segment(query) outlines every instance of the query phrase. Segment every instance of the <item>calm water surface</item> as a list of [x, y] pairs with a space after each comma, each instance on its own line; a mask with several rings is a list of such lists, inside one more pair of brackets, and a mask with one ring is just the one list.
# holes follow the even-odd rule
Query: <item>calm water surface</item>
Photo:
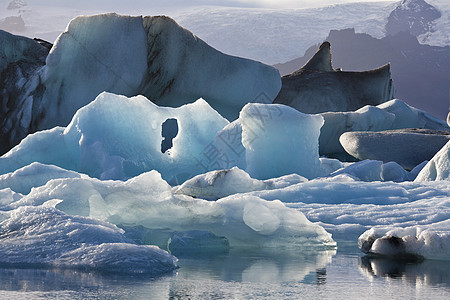
[[157, 278], [109, 275], [69, 270], [0, 268], [0, 298], [5, 299], [309, 299], [450, 299], [450, 262], [436, 261], [426, 261], [419, 263], [398, 262], [382, 259], [369, 259], [360, 254], [355, 245], [341, 245], [338, 251], [324, 251], [317, 253], [298, 253], [285, 251], [274, 253], [253, 253], [238, 251], [233, 251], [225, 255], [180, 258], [180, 267], [176, 272]]

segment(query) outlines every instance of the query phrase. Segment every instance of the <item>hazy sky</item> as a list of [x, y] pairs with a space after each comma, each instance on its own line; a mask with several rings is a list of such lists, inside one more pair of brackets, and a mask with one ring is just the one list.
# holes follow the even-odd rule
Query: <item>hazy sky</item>
[[[140, 5], [144, 6], [163, 7], [177, 7], [182, 8], [196, 6], [219, 6], [238, 7], [283, 8], [294, 8], [317, 7], [335, 4], [338, 4], [354, 2], [368, 2], [391, 1], [393, 0], [135, 0], [131, 1], [115, 0], [98, 0], [94, 1], [76, 0], [60, 2], [56, 0], [24, 0], [30, 4], [50, 6], [54, 5], [59, 6], [68, 6], [76, 8], [107, 8], [108, 6], [135, 7]], [[1, 0], [1, 2], [10, 2], [10, 0]]]

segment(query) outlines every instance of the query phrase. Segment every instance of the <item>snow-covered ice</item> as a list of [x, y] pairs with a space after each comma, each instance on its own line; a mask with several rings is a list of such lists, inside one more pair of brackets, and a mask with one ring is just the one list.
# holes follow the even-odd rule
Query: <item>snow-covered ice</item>
[[12, 265], [28, 265], [49, 267], [70, 268], [119, 273], [162, 275], [177, 268], [177, 259], [165, 251], [155, 246], [143, 245], [137, 245], [128, 240], [124, 235], [124, 231], [111, 224], [94, 219], [77, 216], [70, 216], [53, 207], [59, 200], [52, 200], [40, 206], [23, 206], [11, 211], [2, 211], [0, 227], [0, 261], [5, 264]]
[[450, 181], [450, 140], [425, 166], [420, 172], [414, 181], [428, 181], [445, 180]]
[[[251, 103], [244, 107], [237, 121], [230, 123], [216, 112], [202, 99], [178, 108], [159, 107], [141, 96], [130, 98], [103, 92], [97, 99], [77, 112], [67, 128], [58, 127], [31, 135], [0, 159], [0, 200], [2, 217], [21, 210], [43, 210], [69, 218], [81, 217], [122, 226], [127, 234], [146, 231], [145, 244], [151, 244], [183, 254], [195, 252], [196, 247], [213, 252], [239, 247], [268, 249], [334, 248], [335, 240], [356, 241], [361, 234], [372, 228], [427, 228], [427, 235], [444, 244], [449, 232], [445, 222], [449, 217], [450, 190], [448, 180], [422, 181], [411, 182], [419, 172], [427, 170], [425, 162], [408, 172], [394, 162], [368, 161], [349, 163], [318, 156], [319, 133], [324, 119], [319, 115], [305, 115], [287, 106]], [[208, 158], [234, 153], [235, 162], [245, 166], [221, 168], [217, 161], [212, 165]], [[394, 115], [396, 110], [405, 112], [405, 106], [395, 100], [387, 105], [392, 110], [387, 112], [380, 108], [366, 108], [382, 115]], [[85, 264], [77, 259], [95, 249], [87, 247], [71, 250], [74, 256], [58, 261]], [[445, 148], [433, 161], [440, 175], [447, 171]], [[168, 119], [176, 120], [177, 128], [162, 129]], [[166, 151], [162, 151], [163, 138], [173, 138]], [[436, 258], [431, 250], [421, 250], [424, 257]], [[137, 247], [131, 241], [118, 248]], [[403, 126], [409, 119], [405, 117], [397, 126]], [[418, 232], [415, 238], [420, 242], [422, 238]], [[55, 204], [50, 209], [46, 203]], [[446, 254], [438, 258], [447, 259]]]
[[233, 169], [212, 171], [207, 173], [198, 175], [193, 178], [186, 181], [180, 186], [175, 188], [175, 193], [206, 199], [217, 199], [235, 194], [259, 190], [279, 189], [296, 183], [307, 181], [307, 179], [296, 174], [286, 175], [278, 178], [274, 178], [267, 180], [260, 180], [252, 178], [244, 171], [236, 167], [231, 168]]
[[140, 175], [125, 182], [121, 181], [103, 181], [86, 177], [80, 178], [63, 178], [51, 180], [45, 185], [37, 188], [33, 188], [29, 194], [22, 197], [15, 196], [11, 197], [12, 192], [5, 193], [11, 203], [4, 201], [3, 210], [9, 210], [31, 205], [36, 206], [41, 205], [52, 199], [64, 199], [56, 205], [56, 209], [63, 211], [71, 215], [87, 216], [117, 224], [140, 226], [155, 230], [162, 229], [167, 229], [169, 234], [166, 239], [166, 244], [171, 232], [191, 230], [198, 230], [209, 231], [216, 235], [227, 238], [231, 246], [276, 248], [281, 247], [322, 247], [335, 245], [330, 235], [321, 227], [308, 221], [301, 212], [287, 208], [281, 201], [265, 201], [255, 196], [232, 196], [213, 201], [192, 198], [184, 195], [173, 194], [171, 186], [167, 184], [155, 170]]

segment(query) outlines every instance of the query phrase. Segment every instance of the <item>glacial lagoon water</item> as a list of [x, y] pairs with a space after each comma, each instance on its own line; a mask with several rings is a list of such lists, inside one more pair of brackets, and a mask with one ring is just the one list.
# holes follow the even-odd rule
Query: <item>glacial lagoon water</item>
[[213, 256], [181, 257], [179, 263], [180, 268], [170, 274], [155, 278], [92, 273], [79, 270], [35, 269], [0, 266], [0, 299], [7, 299], [450, 299], [450, 262], [444, 261], [402, 262], [384, 259], [373, 259], [365, 257], [360, 253], [355, 244], [341, 243], [338, 250], [313, 252], [309, 253], [288, 251], [264, 252], [250, 253], [246, 251], [233, 250], [229, 253]]

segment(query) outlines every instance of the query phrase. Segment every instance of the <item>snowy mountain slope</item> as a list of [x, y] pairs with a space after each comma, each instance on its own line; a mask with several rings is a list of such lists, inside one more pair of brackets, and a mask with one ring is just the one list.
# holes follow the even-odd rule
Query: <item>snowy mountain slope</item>
[[350, 27], [356, 28], [357, 32], [365, 32], [377, 37], [384, 37], [384, 28], [389, 14], [395, 7], [395, 2], [356, 3], [308, 9], [261, 9], [214, 7], [197, 7], [186, 10], [162, 9], [157, 9], [140, 1], [135, 1], [127, 7], [114, 1], [102, 6], [102, 1], [92, 5], [85, 1], [79, 1], [77, 5], [49, 0], [45, 1], [27, 0], [24, 6], [13, 9], [6, 9], [12, 0], [1, 0], [0, 5], [0, 20], [10, 16], [21, 16], [25, 23], [25, 30], [12, 32], [30, 37], [39, 37], [53, 42], [56, 38], [65, 28], [70, 20], [79, 14], [90, 14], [114, 11], [123, 14], [145, 15], [168, 14], [172, 17], [182, 26], [188, 29], [214, 47], [228, 54], [249, 58], [272, 64], [287, 61], [302, 55], [308, 47], [322, 41], [327, 35], [330, 29], [342, 29]]
[[[357, 33], [367, 33], [374, 37], [380, 38], [384, 36], [388, 15], [401, 3], [397, 1], [370, 2], [343, 4], [317, 8], [295, 9], [233, 8], [214, 6], [192, 6], [187, 9], [187, 3], [180, 3], [179, 7], [169, 6], [158, 6], [143, 0], [137, 0], [125, 5], [120, 1], [71, 1], [63, 2], [52, 0], [0, 0], [0, 30], [4, 19], [13, 16], [21, 16], [25, 24], [25, 29], [12, 32], [30, 37], [39, 37], [53, 42], [65, 28], [71, 19], [78, 15], [111, 12], [134, 15], [156, 15], [163, 14], [171, 16], [182, 26], [188, 29], [215, 48], [228, 54], [249, 58], [272, 64], [284, 62], [303, 55], [307, 48], [324, 40], [331, 29], [355, 28]], [[437, 8], [442, 16], [434, 22], [434, 31], [425, 33], [419, 36], [419, 42], [426, 44], [440, 46], [450, 45], [449, 29], [450, 25], [450, 0], [426, 0], [430, 4]], [[24, 5], [9, 5], [15, 1]]]
[[206, 9], [177, 17], [177, 23], [190, 30], [214, 47], [229, 54], [248, 57], [272, 64], [283, 62], [301, 56], [309, 46], [322, 42], [328, 34], [330, 29], [336, 29], [355, 28], [357, 32], [364, 32], [376, 37], [384, 37], [384, 28], [388, 16], [395, 6], [396, 2], [376, 2], [372, 3], [356, 3], [309, 9], [281, 10], [246, 9], [226, 8]]
[[434, 31], [432, 32], [425, 33], [419, 36], [418, 39], [420, 43], [435, 46], [446, 46], [450, 45], [450, 1], [446, 0], [427, 0], [427, 2], [437, 8], [441, 12], [441, 17], [434, 22]]

